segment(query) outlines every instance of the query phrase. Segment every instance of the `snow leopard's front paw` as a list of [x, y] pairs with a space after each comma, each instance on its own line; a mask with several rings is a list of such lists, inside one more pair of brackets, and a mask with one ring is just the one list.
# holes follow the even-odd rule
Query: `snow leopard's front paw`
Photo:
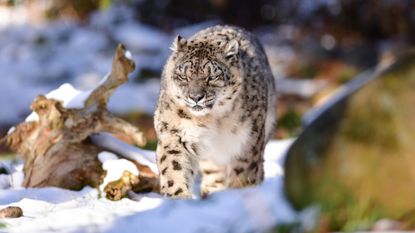
[[183, 189], [182, 187], [169, 187], [163, 186], [165, 187], [161, 187], [161, 194], [168, 197], [183, 199], [188, 199], [192, 198], [192, 193], [191, 191], [187, 189]]
[[160, 173], [160, 193], [166, 196], [176, 198], [192, 198], [192, 190], [194, 178], [194, 171], [192, 167], [193, 162], [191, 157], [187, 155], [185, 150], [179, 147], [181, 145], [175, 141], [171, 141], [164, 144], [162, 142], [158, 144], [157, 151], [157, 158], [158, 166]]

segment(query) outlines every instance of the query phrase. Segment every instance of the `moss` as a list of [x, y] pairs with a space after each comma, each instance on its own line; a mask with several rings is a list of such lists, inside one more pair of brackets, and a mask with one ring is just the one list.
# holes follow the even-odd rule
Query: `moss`
[[[395, 121], [396, 117], [399, 113], [399, 100], [385, 91], [379, 91], [379, 84], [377, 83], [360, 90], [350, 101], [349, 106], [354, 106], [348, 109], [343, 124], [342, 133], [352, 141], [363, 143], [370, 145], [379, 145], [387, 149], [396, 149], [398, 146], [397, 131]], [[384, 80], [376, 80], [380, 82]]]
[[151, 150], [155, 151], [157, 147], [157, 139], [152, 139], [154, 140], [148, 140], [146, 145], [142, 148], [144, 149]]
[[299, 113], [292, 109], [290, 109], [282, 115], [278, 121], [277, 126], [279, 128], [284, 128], [289, 130], [293, 130], [300, 127], [301, 125], [301, 116]]

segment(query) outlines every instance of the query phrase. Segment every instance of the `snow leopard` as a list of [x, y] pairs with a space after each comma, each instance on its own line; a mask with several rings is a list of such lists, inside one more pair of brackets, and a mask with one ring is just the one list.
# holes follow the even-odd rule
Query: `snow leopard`
[[218, 25], [201, 30], [188, 39], [177, 35], [171, 47], [172, 52], [165, 65], [162, 73], [160, 93], [154, 117], [154, 124], [158, 140], [156, 154], [160, 180], [160, 191], [163, 195], [176, 198], [188, 198], [195, 197], [193, 193], [196, 173], [201, 175], [200, 190], [202, 196], [228, 188], [239, 188], [260, 184], [264, 179], [263, 156], [265, 146], [271, 135], [275, 124], [276, 104], [275, 82], [265, 52], [259, 41], [254, 35], [239, 27]]

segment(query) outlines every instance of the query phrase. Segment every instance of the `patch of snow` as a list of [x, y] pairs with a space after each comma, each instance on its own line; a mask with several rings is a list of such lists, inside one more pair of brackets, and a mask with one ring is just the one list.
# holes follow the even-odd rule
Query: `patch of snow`
[[38, 188], [18, 189], [0, 190], [0, 205], [9, 205], [20, 201], [24, 199], [40, 200], [54, 204], [65, 202], [75, 199], [79, 197], [88, 196], [96, 198], [98, 197], [98, 191], [90, 187], [86, 187], [80, 191], [74, 191], [53, 187], [49, 187], [45, 188]]
[[1, 189], [12, 188], [21, 188], [22, 186], [23, 181], [24, 177], [23, 169], [23, 165], [22, 161], [13, 161], [8, 160], [4, 161], [0, 161], [0, 167], [5, 168], [8, 174], [0, 174], [0, 191]]
[[[70, 191], [57, 188], [17, 189], [0, 190], [0, 208], [12, 205], [22, 207], [24, 216], [20, 218], [2, 220], [6, 225], [4, 229], [9, 232], [90, 232], [135, 232], [138, 228], [142, 232], [251, 232], [263, 232], [268, 231], [280, 223], [289, 223], [303, 218], [308, 219], [304, 214], [300, 216], [294, 211], [284, 197], [283, 186], [283, 176], [271, 171], [266, 171], [266, 178], [263, 184], [255, 187], [236, 190], [227, 190], [213, 194], [206, 199], [186, 200], [176, 200], [162, 197], [153, 193], [147, 194], [128, 194], [133, 200], [125, 198], [120, 201], [114, 202], [99, 197], [98, 190], [87, 187], [80, 191]], [[288, 147], [294, 140], [271, 141], [267, 146], [265, 152], [265, 164], [270, 163], [276, 164], [281, 167]], [[109, 153], [101, 153], [98, 158], [105, 163], [117, 160], [115, 156]], [[113, 165], [107, 168], [112, 169]]]
[[39, 117], [37, 113], [33, 112], [29, 114], [25, 119], [26, 122], [34, 122], [39, 120]]
[[119, 159], [117, 158], [119, 157], [114, 154], [110, 152], [102, 151], [104, 152], [102, 152], [98, 154], [98, 158], [101, 163], [105, 163], [105, 162], [110, 160], [114, 160]]
[[110, 75], [110, 73], [108, 73], [99, 81], [99, 85], [98, 83], [97, 87], [105, 83], [108, 79]]
[[[24, 216], [20, 218], [10, 219], [4, 219], [7, 228], [14, 232], [30, 232], [34, 233], [58, 232], [101, 232], [113, 225], [115, 220], [138, 212], [142, 212], [151, 209], [156, 208], [164, 201], [158, 198], [154, 198], [144, 197], [138, 202], [127, 199], [123, 199], [117, 202], [113, 202], [102, 198], [98, 200], [96, 191], [89, 193], [71, 195], [63, 190], [56, 190], [55, 195], [63, 195], [67, 201], [62, 201], [55, 204], [39, 200], [24, 199], [11, 205], [18, 206], [23, 210]], [[130, 232], [136, 231], [130, 228]]]
[[204, 200], [178, 200], [166, 199], [162, 205], [157, 208], [144, 212], [121, 218], [114, 222], [112, 227], [103, 232], [130, 232], [134, 229], [139, 229], [143, 232], [181, 232], [185, 233], [202, 232], [265, 232], [270, 230], [279, 223], [285, 223], [295, 221], [296, 214], [285, 200], [282, 190], [282, 178], [267, 179], [262, 185], [256, 187], [239, 190], [230, 190], [217, 193]]
[[132, 60], [132, 55], [130, 51], [128, 50], [126, 50], [124, 56], [129, 59]]
[[[123, 113], [131, 111], [140, 111], [150, 113], [152, 114], [155, 110], [157, 100], [160, 86], [159, 80], [154, 79], [138, 84], [128, 84], [120, 86], [114, 93], [109, 102], [109, 109], [117, 113]], [[56, 89], [51, 91], [45, 95], [49, 99], [54, 99], [62, 102], [64, 108], [70, 108], [79, 109], [84, 107], [85, 102], [94, 89], [92, 89], [85, 91], [81, 91], [75, 88], [70, 83], [65, 83]], [[28, 116], [27, 116], [25, 121], [38, 121], [39, 117], [34, 111]], [[109, 76], [109, 73], [101, 79], [98, 85], [104, 83]], [[127, 99], [130, 101], [125, 101]]]
[[[71, 108], [78, 109], [83, 108], [85, 100], [89, 97], [92, 91], [92, 90], [83, 92], [78, 90], [74, 88], [71, 84], [66, 83], [64, 84], [63, 84], [58, 88], [49, 92], [49, 93], [45, 95], [48, 99], [52, 99], [57, 100], [62, 102], [63, 107], [67, 108]], [[26, 119], [27, 123], [29, 121], [37, 121], [39, 118], [37, 114], [38, 113], [32, 112]]]
[[91, 92], [83, 92], [74, 88], [71, 84], [67, 83], [61, 85], [58, 89], [53, 90], [47, 94], [46, 95], [47, 98], [57, 100], [62, 102], [64, 108], [72, 108], [79, 109], [84, 107], [84, 101], [89, 97], [90, 93]]
[[6, 6], [7, 4], [0, 6], [0, 28], [12, 25], [17, 25], [25, 23], [27, 23], [28, 19], [29, 19], [28, 14], [28, 10], [25, 6], [21, 5], [19, 5], [12, 7]]
[[136, 161], [140, 163], [149, 167], [154, 173], [158, 174], [158, 169], [156, 163], [155, 152], [153, 151], [144, 150], [126, 143], [114, 138], [111, 134], [107, 133], [99, 133], [91, 137], [92, 142], [97, 145], [107, 150], [112, 151], [122, 156], [131, 160]]
[[[148, 113], [152, 113], [154, 112], [158, 96], [159, 88], [159, 80], [149, 80], [144, 83], [137, 84], [121, 85], [111, 98], [109, 104], [109, 109], [117, 113], [123, 113], [131, 111], [143, 111]], [[94, 90], [81, 91], [75, 88], [70, 83], [65, 83], [58, 88], [49, 92], [49, 93], [45, 95], [48, 99], [54, 99], [62, 102], [63, 107], [78, 109], [83, 108], [85, 102], [92, 92]], [[26, 119], [26, 121], [37, 121], [39, 116], [33, 111]], [[104, 83], [109, 76], [107, 73], [101, 80], [98, 85]], [[125, 101], [127, 99], [130, 101]]]
[[10, 179], [10, 183], [11, 187], [16, 188], [21, 188], [23, 185], [24, 175], [23, 171], [16, 171], [12, 173], [11, 172]]
[[12, 134], [15, 130], [16, 128], [14, 126], [12, 127], [8, 130], [7, 135], [8, 135]]
[[288, 150], [294, 141], [294, 139], [284, 139], [286, 140], [274, 141], [270, 141], [265, 148], [264, 157], [264, 174], [266, 178], [276, 177], [284, 175], [284, 171], [283, 166], [285, 157]]
[[112, 153], [104, 151], [104, 152], [99, 153], [98, 157], [102, 164], [103, 169], [107, 172], [103, 182], [100, 186], [100, 189], [103, 190], [106, 185], [110, 182], [115, 181], [121, 178], [124, 172], [124, 171], [128, 171], [132, 174], [138, 177], [139, 173], [139, 172], [135, 164], [128, 160], [124, 159], [118, 159], [118, 157]]

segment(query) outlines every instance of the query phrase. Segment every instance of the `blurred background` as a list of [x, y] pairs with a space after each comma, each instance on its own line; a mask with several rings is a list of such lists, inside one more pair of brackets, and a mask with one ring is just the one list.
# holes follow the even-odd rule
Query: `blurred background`
[[[115, 47], [119, 42], [123, 42], [133, 55], [137, 68], [130, 78], [130, 83], [119, 88], [110, 102], [110, 109], [119, 115], [145, 130], [149, 141], [147, 148], [155, 148], [155, 135], [152, 125], [152, 115], [157, 100], [160, 72], [169, 53], [170, 43], [177, 34], [187, 37], [206, 27], [217, 24], [230, 24], [243, 27], [256, 34], [263, 44], [276, 80], [280, 96], [278, 104], [278, 126], [274, 138], [296, 137], [301, 130], [301, 118], [307, 110], [325, 101], [336, 88], [350, 80], [358, 73], [377, 64], [391, 60], [399, 53], [408, 49], [415, 41], [415, 1], [409, 0], [220, 0], [124, 0], [0, 0], [0, 136], [5, 135], [11, 126], [23, 120], [30, 112], [30, 104], [36, 95], [48, 92], [67, 82], [82, 90], [94, 87], [110, 69]], [[2, 147], [2, 152], [8, 151]]]

